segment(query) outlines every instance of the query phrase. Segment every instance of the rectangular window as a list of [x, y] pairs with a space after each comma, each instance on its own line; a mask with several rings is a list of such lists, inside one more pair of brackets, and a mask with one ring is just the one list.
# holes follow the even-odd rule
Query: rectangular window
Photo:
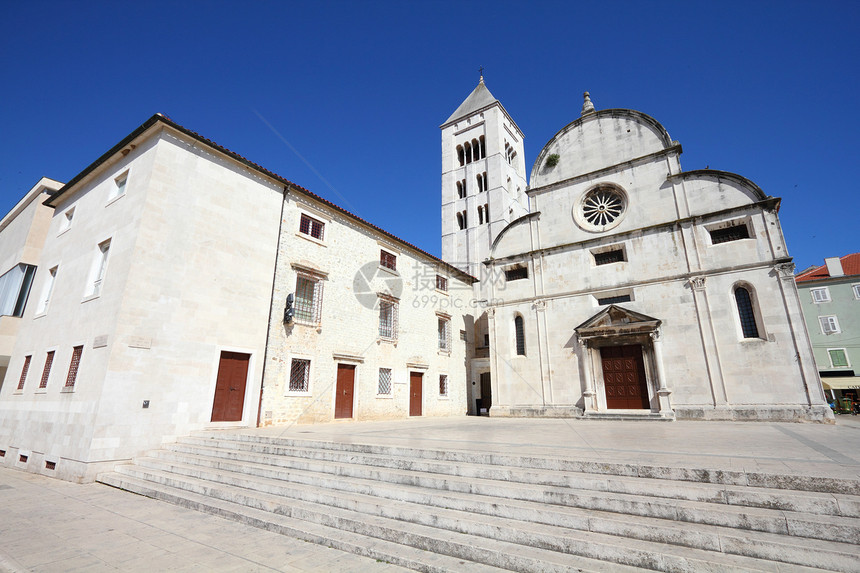
[[811, 296], [814, 303], [830, 302], [831, 298], [827, 287], [823, 287], [819, 288], [814, 288], [810, 289]]
[[396, 340], [398, 335], [398, 304], [395, 300], [380, 298], [379, 301], [380, 310], [379, 321], [379, 336], [385, 339]]
[[125, 173], [114, 180], [114, 187], [111, 192], [109, 199], [110, 200], [124, 195], [126, 190], [127, 180], [128, 175], [129, 174]]
[[395, 255], [384, 250], [380, 250], [380, 265], [384, 267], [388, 268], [392, 270], [396, 270], [396, 257]]
[[460, 330], [459, 334], [460, 336], [460, 340], [465, 342], [466, 340], [467, 342], [467, 331], [465, 330]]
[[46, 312], [49, 304], [58, 268], [57, 266], [50, 269], [43, 289], [42, 296], [40, 297], [38, 306], [36, 310], [36, 314], [42, 314]]
[[525, 265], [520, 267], [513, 268], [504, 271], [505, 275], [506, 281], [511, 281], [524, 279], [528, 279], [528, 269]]
[[437, 274], [436, 277], [436, 289], [441, 291], [448, 292], [448, 280], [447, 278]]
[[617, 250], [605, 251], [607, 252], [594, 253], [594, 257], [595, 265], [602, 265], [625, 261], [623, 249], [615, 249]]
[[750, 238], [749, 232], [746, 224], [740, 224], [709, 231], [713, 245], [743, 239]]
[[448, 396], [448, 376], [443, 374], [439, 376], [439, 392], [440, 396]]
[[91, 275], [92, 277], [89, 289], [88, 296], [98, 296], [101, 292], [107, 265], [111, 241], [110, 239], [98, 245], [98, 250]]
[[828, 349], [828, 353], [830, 358], [831, 367], [836, 368], [847, 368], [849, 365], [845, 349]]
[[25, 358], [24, 363], [17, 388], [18, 392], [19, 391], [23, 390], [31, 361], [32, 356], [28, 354]]
[[289, 387], [289, 392], [309, 392], [309, 382], [310, 360], [306, 359], [299, 359], [293, 358], [291, 364]]
[[309, 235], [314, 238], [321, 240], [324, 238], [324, 224], [323, 222], [302, 213], [300, 221], [300, 232]]
[[390, 395], [392, 391], [392, 370], [388, 368], [379, 368], [378, 393], [380, 395]]
[[0, 316], [4, 315], [18, 317], [22, 316], [29, 296], [30, 290], [36, 271], [36, 265], [18, 264], [5, 273], [0, 278]]
[[860, 284], [857, 284], [852, 286], [853, 292], [855, 299], [860, 299]]
[[42, 389], [46, 388], [49, 378], [53, 360], [55, 352], [50, 350], [47, 354], [42, 376], [40, 381], [39, 388]]
[[438, 319], [438, 338], [439, 350], [444, 351], [450, 351], [451, 346], [450, 325], [450, 319], [446, 318], [440, 317]]
[[823, 335], [824, 334], [831, 334], [840, 332], [838, 321], [836, 316], [821, 316], [819, 320]]
[[599, 305], [607, 305], [620, 303], [627, 302], [631, 302], [632, 299], [630, 294], [620, 295], [607, 297], [603, 298], [598, 298], [597, 301]]
[[71, 227], [74, 215], [75, 210], [74, 206], [65, 212], [61, 221], [60, 234], [67, 230]]
[[67, 377], [64, 388], [73, 388], [75, 384], [79, 365], [82, 354], [83, 346], [77, 346], [73, 348], [73, 354], [71, 360]]
[[295, 318], [298, 322], [309, 324], [319, 324], [321, 319], [322, 287], [322, 280], [317, 277], [309, 275], [299, 274], [297, 277], [294, 308]]

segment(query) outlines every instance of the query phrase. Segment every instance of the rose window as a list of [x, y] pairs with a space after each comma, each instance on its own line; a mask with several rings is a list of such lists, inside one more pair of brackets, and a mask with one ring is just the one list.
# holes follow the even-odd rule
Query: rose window
[[583, 199], [582, 209], [583, 217], [588, 223], [596, 227], [604, 227], [614, 222], [621, 214], [624, 208], [624, 198], [617, 192], [613, 189], [604, 187], [593, 190]]

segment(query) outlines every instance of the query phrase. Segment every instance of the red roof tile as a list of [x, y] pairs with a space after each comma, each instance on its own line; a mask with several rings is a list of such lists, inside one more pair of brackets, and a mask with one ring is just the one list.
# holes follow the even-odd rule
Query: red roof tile
[[[860, 275], [860, 253], [854, 253], [840, 257], [840, 259], [845, 276], [849, 276]], [[830, 276], [826, 265], [814, 267], [802, 272], [796, 276], [796, 282], [802, 282], [830, 278]]]

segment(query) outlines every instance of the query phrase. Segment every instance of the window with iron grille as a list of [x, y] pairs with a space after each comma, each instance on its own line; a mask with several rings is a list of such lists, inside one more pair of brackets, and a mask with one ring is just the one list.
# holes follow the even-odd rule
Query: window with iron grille
[[380, 265], [384, 267], [388, 268], [392, 270], [396, 270], [396, 257], [395, 255], [384, 250], [380, 250]]
[[398, 335], [398, 303], [392, 299], [379, 298], [380, 311], [379, 320], [379, 337], [390, 340], [396, 340]]
[[49, 351], [46, 356], [46, 360], [43, 371], [42, 377], [40, 381], [39, 388], [42, 389], [46, 388], [50, 374], [52, 364], [55, 352], [53, 351]]
[[436, 289], [442, 291], [447, 292], [448, 288], [448, 280], [447, 278], [437, 274], [436, 277]]
[[839, 324], [836, 316], [820, 316], [819, 320], [823, 334], [831, 334], [840, 332]]
[[735, 288], [735, 297], [743, 335], [744, 338], [759, 338], [758, 328], [756, 322], [754, 311], [750, 294], [746, 288], [742, 287]]
[[291, 362], [290, 378], [289, 383], [289, 392], [309, 392], [309, 382], [310, 360], [306, 359], [300, 359], [294, 358]]
[[448, 376], [443, 374], [439, 376], [439, 392], [440, 396], [448, 396]]
[[467, 341], [467, 331], [465, 330], [460, 330], [459, 334], [460, 336], [460, 340], [463, 341]]
[[440, 317], [438, 319], [438, 336], [439, 350], [444, 351], [450, 351], [451, 345], [450, 320], [451, 319]]
[[828, 352], [832, 368], [847, 368], [849, 365], [845, 349], [828, 349]]
[[322, 280], [318, 277], [307, 274], [298, 274], [297, 278], [294, 304], [293, 305], [295, 321], [307, 324], [319, 324], [321, 317], [322, 291]]
[[524, 279], [528, 279], [528, 268], [525, 266], [515, 268], [506, 270], [505, 271], [505, 275], [506, 281], [511, 281]]
[[713, 245], [737, 240], [749, 238], [749, 233], [746, 224], [741, 224], [709, 231]]
[[823, 287], [817, 288], [810, 289], [811, 296], [814, 303], [830, 302], [831, 298], [827, 287]]
[[74, 387], [80, 361], [82, 354], [83, 346], [77, 346], [73, 348], [73, 352], [67, 377], [64, 388], [69, 388]]
[[594, 254], [595, 265], [602, 265], [625, 261], [624, 254], [622, 249], [613, 250]]
[[23, 390], [24, 385], [26, 380], [32, 356], [26, 356], [17, 388], [17, 390]]
[[324, 236], [324, 229], [325, 225], [323, 222], [302, 213], [300, 220], [300, 232], [308, 235], [316, 239], [323, 240]]
[[515, 318], [514, 324], [515, 328], [515, 339], [516, 351], [517, 355], [525, 355], [524, 322], [523, 317], [518, 315]]
[[631, 302], [632, 299], [630, 294], [623, 294], [625, 295], [620, 295], [601, 298], [597, 299], [599, 305], [607, 305], [620, 303], [627, 302]]
[[390, 395], [392, 391], [392, 370], [388, 368], [379, 368], [378, 395]]

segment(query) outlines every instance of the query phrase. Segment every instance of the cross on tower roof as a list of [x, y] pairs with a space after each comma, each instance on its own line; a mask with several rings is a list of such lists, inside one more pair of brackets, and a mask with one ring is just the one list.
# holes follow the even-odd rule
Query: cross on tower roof
[[480, 79], [479, 82], [482, 83], [483, 83], [483, 71], [484, 67], [482, 66], [480, 67], [479, 68]]

